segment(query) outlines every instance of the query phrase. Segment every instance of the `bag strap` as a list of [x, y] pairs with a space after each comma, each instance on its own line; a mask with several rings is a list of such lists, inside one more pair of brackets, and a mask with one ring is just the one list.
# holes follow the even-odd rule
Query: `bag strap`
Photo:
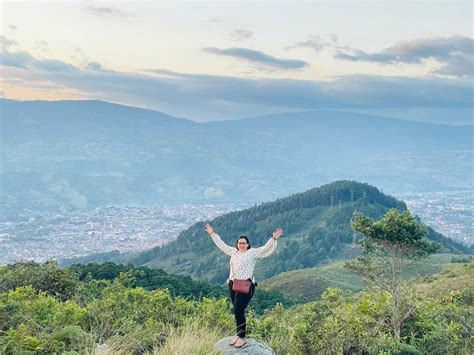
[[[235, 276], [233, 268], [232, 257], [231, 257], [229, 261], [230, 262], [230, 266], [232, 275], [232, 278], [235, 279]], [[233, 257], [235, 254], [234, 252]]]

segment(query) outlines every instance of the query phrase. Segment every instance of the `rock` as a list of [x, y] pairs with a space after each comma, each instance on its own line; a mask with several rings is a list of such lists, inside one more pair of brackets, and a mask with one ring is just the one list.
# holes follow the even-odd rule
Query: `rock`
[[244, 346], [240, 348], [236, 348], [228, 344], [233, 337], [234, 336], [229, 336], [231, 337], [226, 337], [221, 339], [216, 343], [214, 347], [216, 351], [220, 352], [222, 354], [241, 354], [264, 355], [275, 355], [275, 353], [272, 349], [265, 345], [260, 343], [253, 339], [247, 338], [246, 341], [247, 342]]
[[106, 354], [109, 349], [107, 344], [103, 343], [105, 344], [96, 344], [96, 348], [95, 353], [97, 355]]

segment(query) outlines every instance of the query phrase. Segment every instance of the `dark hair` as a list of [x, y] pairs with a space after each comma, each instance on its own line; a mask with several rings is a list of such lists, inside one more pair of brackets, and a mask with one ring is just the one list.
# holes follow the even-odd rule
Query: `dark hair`
[[251, 247], [250, 242], [247, 236], [243, 235], [241, 235], [241, 237], [240, 235], [236, 241], [236, 249], [238, 249], [238, 241], [241, 239], [245, 239], [248, 245], [247, 249], [248, 251]]

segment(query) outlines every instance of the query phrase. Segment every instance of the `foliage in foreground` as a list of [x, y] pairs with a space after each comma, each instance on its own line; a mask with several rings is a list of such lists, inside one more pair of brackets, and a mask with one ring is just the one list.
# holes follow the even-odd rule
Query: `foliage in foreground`
[[[59, 295], [37, 290], [30, 286], [21, 286], [0, 294], [0, 353], [10, 354], [25, 353], [39, 354], [68, 352], [93, 353], [96, 345], [106, 343], [113, 353], [139, 354], [143, 353], [172, 354], [178, 347], [185, 353], [191, 348], [204, 354], [212, 353], [213, 344], [221, 337], [232, 334], [234, 330], [234, 321], [227, 298], [205, 298], [193, 300], [172, 296], [167, 289], [147, 290], [140, 287], [130, 288], [126, 286], [131, 282], [130, 274], [122, 274], [111, 283], [98, 286], [98, 280], [80, 281], [82, 296], [76, 295], [66, 300]], [[472, 352], [473, 298], [469, 290], [453, 292], [439, 299], [413, 297], [416, 309], [405, 322], [399, 342], [393, 337], [389, 321], [391, 301], [389, 292], [366, 291], [355, 295], [329, 287], [319, 301], [286, 309], [280, 304], [260, 317], [251, 309], [248, 317], [250, 336], [268, 344], [279, 354], [312, 354], [324, 352], [343, 353], [435, 353], [460, 354]], [[467, 272], [473, 270], [473, 263], [465, 267]]]
[[205, 329], [214, 327], [225, 332], [232, 330], [233, 320], [229, 313], [226, 299], [212, 299], [204, 298], [199, 301], [187, 300], [180, 297], [173, 298], [166, 289], [148, 291], [141, 288], [126, 288], [120, 279], [112, 284], [104, 288], [98, 298], [94, 299], [82, 307], [71, 300], [64, 301], [28, 286], [22, 286], [0, 295], [0, 353], [15, 354], [24, 351], [31, 351], [35, 353], [58, 353], [66, 351], [85, 352], [91, 351], [96, 343], [109, 343], [127, 353], [139, 353], [150, 352], [164, 345], [170, 334], [183, 327], [198, 323]]
[[[122, 274], [126, 273], [134, 276], [127, 279], [126, 286], [130, 288], [141, 287], [147, 290], [168, 289], [172, 297], [182, 297], [189, 300], [199, 300], [205, 297], [224, 298], [228, 296], [228, 291], [225, 287], [209, 284], [205, 282], [194, 280], [188, 276], [169, 274], [160, 269], [150, 269], [146, 267], [135, 267], [131, 265], [122, 265], [109, 262], [101, 264], [92, 263], [85, 265], [76, 264], [67, 269], [58, 268], [56, 261], [48, 261], [42, 264], [34, 262], [21, 262], [0, 267], [0, 293], [15, 289], [15, 287], [30, 285], [38, 291], [43, 291], [52, 296], [58, 297], [63, 301], [71, 299], [82, 305], [97, 297], [103, 288], [107, 286]], [[259, 314], [263, 314], [265, 310], [273, 308], [277, 303], [281, 303], [286, 307], [294, 305], [296, 301], [276, 290], [260, 289], [252, 301], [253, 309]]]

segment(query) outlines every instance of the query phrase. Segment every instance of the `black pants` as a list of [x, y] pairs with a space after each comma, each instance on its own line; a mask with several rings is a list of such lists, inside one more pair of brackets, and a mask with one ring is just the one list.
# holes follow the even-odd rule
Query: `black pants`
[[241, 338], [245, 338], [246, 334], [246, 325], [245, 310], [254, 294], [255, 290], [255, 285], [253, 282], [251, 285], [250, 292], [247, 294], [243, 294], [232, 290], [233, 282], [232, 280], [228, 283], [230, 298], [234, 308], [234, 312], [236, 323], [237, 331], [237, 335]]

